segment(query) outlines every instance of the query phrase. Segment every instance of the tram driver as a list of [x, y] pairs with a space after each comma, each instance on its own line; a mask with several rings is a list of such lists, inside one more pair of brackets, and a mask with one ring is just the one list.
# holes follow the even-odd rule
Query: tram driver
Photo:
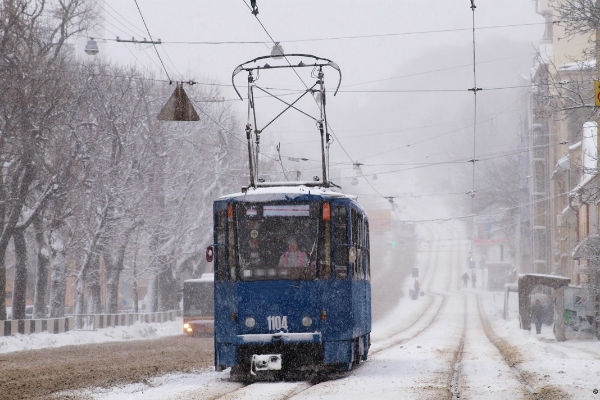
[[308, 265], [308, 261], [307, 254], [303, 251], [300, 250], [297, 241], [294, 237], [290, 237], [287, 242], [288, 244], [288, 250], [284, 252], [281, 256], [279, 260], [279, 267], [288, 268], [296, 268], [305, 267]]

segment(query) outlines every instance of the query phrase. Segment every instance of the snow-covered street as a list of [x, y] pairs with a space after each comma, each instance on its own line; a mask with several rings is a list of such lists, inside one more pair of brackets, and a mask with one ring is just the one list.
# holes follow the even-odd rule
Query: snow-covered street
[[[416, 301], [404, 296], [390, 313], [374, 323], [369, 360], [344, 377], [314, 384], [309, 382], [261, 382], [247, 385], [229, 380], [229, 371], [221, 372], [202, 370], [192, 374], [175, 374], [157, 377], [149, 382], [108, 389], [93, 388], [67, 393], [76, 398], [112, 400], [127, 399], [316, 399], [362, 399], [367, 398], [390, 399], [406, 398], [415, 399], [451, 398], [486, 399], [597, 399], [600, 379], [600, 344], [595, 338], [583, 336], [571, 337], [567, 342], [555, 342], [551, 326], [544, 326], [540, 336], [518, 328], [516, 295], [510, 298], [508, 320], [503, 319], [504, 294], [477, 288], [463, 288], [461, 279], [466, 255], [466, 242], [461, 240], [448, 242], [448, 230], [435, 228], [427, 231], [436, 233], [419, 253], [423, 294]], [[406, 294], [412, 281], [409, 277], [402, 285]], [[443, 236], [445, 251], [438, 251]]]

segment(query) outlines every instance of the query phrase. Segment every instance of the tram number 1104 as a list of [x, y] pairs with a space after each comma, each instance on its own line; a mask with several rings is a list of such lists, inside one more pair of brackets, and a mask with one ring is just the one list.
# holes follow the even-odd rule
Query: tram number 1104
[[268, 329], [271, 331], [286, 330], [288, 329], [287, 316], [269, 316], [267, 317], [268, 325]]

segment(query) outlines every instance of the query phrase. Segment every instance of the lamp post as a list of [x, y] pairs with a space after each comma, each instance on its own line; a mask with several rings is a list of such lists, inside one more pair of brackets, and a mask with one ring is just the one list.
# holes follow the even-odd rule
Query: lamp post
[[89, 55], [94, 55], [98, 54], [99, 50], [97, 42], [93, 39], [95, 38], [90, 38], [87, 43], [84, 52]]

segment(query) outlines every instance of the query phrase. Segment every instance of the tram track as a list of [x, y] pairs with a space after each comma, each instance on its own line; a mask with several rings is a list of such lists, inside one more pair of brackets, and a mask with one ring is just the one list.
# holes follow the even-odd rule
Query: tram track
[[[425, 268], [421, 267], [424, 271], [421, 281], [421, 289], [425, 292], [425, 296], [419, 296], [415, 302], [410, 303], [412, 307], [413, 315], [409, 317], [409, 322], [403, 326], [396, 327], [384, 340], [380, 340], [372, 345], [369, 353], [373, 355], [377, 354], [391, 347], [401, 345], [420, 335], [432, 325], [435, 320], [437, 320], [446, 302], [446, 297], [443, 293], [439, 293], [432, 290], [435, 286], [435, 277], [439, 278], [439, 274], [436, 273], [439, 265], [439, 253], [431, 248], [426, 253], [427, 258]], [[446, 288], [449, 284], [449, 280], [446, 280]], [[426, 301], [425, 305], [422, 301]]]
[[463, 324], [463, 328], [461, 336], [458, 347], [453, 357], [451, 370], [450, 377], [448, 384], [450, 395], [451, 400], [457, 400], [461, 398], [460, 386], [460, 382], [465, 341], [467, 321], [467, 305], [465, 301], [464, 305]]
[[[421, 288], [425, 291], [426, 295], [419, 298], [414, 304], [411, 300], [411, 305], [420, 305], [413, 319], [403, 327], [396, 330], [384, 340], [380, 340], [372, 345], [369, 355], [371, 356], [403, 344], [421, 335], [430, 328], [439, 318], [447, 303], [447, 294], [433, 290], [440, 285], [440, 274], [438, 268], [440, 262], [439, 253], [432, 245], [427, 253], [426, 265], [421, 266]], [[256, 382], [245, 384], [229, 392], [209, 397], [208, 400], [228, 400], [251, 397], [260, 394], [261, 400], [276, 399], [291, 399], [323, 383], [307, 381], [300, 381], [296, 382]], [[447, 275], [444, 283], [445, 289], [449, 289], [451, 278], [454, 274], [442, 274]], [[351, 375], [352, 371], [345, 374]], [[328, 379], [325, 383], [332, 381]]]
[[510, 369], [517, 381], [521, 384], [527, 395], [526, 399], [531, 399], [536, 400], [540, 399], [569, 398], [568, 394], [558, 387], [550, 385], [546, 385], [539, 387], [536, 383], [537, 379], [535, 373], [523, 369], [519, 366], [522, 362], [522, 356], [518, 349], [509, 343], [493, 331], [491, 324], [484, 311], [480, 294], [476, 296], [476, 302], [478, 314], [482, 329], [490, 343], [494, 345], [506, 364]]
[[296, 382], [255, 382], [247, 384], [229, 392], [213, 396], [207, 398], [207, 400], [236, 400], [244, 398], [259, 398], [262, 400], [284, 400], [289, 399], [315, 386], [315, 383], [304, 381]]

